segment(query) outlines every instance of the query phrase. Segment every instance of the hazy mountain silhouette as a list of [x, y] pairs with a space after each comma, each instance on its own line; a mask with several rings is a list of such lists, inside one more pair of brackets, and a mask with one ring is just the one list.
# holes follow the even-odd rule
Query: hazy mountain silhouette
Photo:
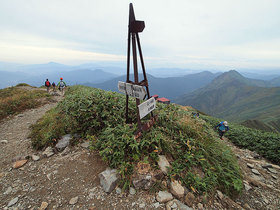
[[[210, 83], [213, 79], [219, 75], [219, 73], [215, 74], [210, 72], [206, 71], [201, 73], [186, 75], [187, 76], [178, 77], [158, 78], [148, 74], [147, 76], [148, 78], [150, 94], [152, 95], [157, 94], [161, 97], [165, 97], [172, 100], [181, 95], [202, 87]], [[100, 88], [105, 90], [118, 91], [118, 86], [117, 88], [118, 81], [126, 81], [126, 76], [121, 76], [116, 78], [115, 78], [102, 83], [97, 84], [87, 83], [85, 85], [93, 87]], [[140, 76], [140, 80], [144, 79], [142, 73]], [[133, 74], [129, 77], [133, 80]]]
[[267, 83], [264, 81], [248, 79], [244, 77], [236, 71], [229, 71], [214, 79], [211, 83], [204, 87], [192, 92], [177, 98], [174, 102], [183, 105], [189, 105], [194, 107], [199, 110], [211, 115], [233, 121], [241, 122], [248, 120], [257, 120], [280, 131], [280, 125], [278, 124], [280, 117], [280, 87], [271, 87], [270, 81]]

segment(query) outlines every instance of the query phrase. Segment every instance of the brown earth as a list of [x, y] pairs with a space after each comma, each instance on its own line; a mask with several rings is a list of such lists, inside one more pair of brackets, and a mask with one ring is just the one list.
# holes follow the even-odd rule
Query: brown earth
[[[56, 96], [54, 101], [35, 109], [32, 109], [3, 121], [0, 125], [0, 192], [0, 209], [37, 209], [41, 206], [42, 202], [47, 202], [48, 206], [47, 209], [155, 209], [154, 203], [156, 205], [155, 195], [146, 191], [138, 192], [134, 195], [116, 190], [109, 194], [105, 193], [101, 188], [99, 182], [98, 174], [106, 169], [106, 165], [97, 153], [81, 147], [80, 145], [68, 148], [61, 153], [57, 153], [50, 157], [44, 157], [41, 151], [37, 151], [32, 149], [30, 140], [28, 136], [30, 132], [29, 126], [33, 124], [44, 115], [45, 112], [54, 107], [61, 98], [60, 96]], [[246, 188], [241, 196], [234, 201], [224, 196], [217, 196], [208, 203], [204, 204], [196, 202], [192, 207], [195, 209], [261, 209], [279, 209], [280, 203], [280, 183], [279, 179], [280, 167], [276, 165], [270, 164], [269, 169], [263, 168], [269, 165], [269, 162], [260, 157], [256, 158], [258, 155], [250, 151], [240, 149], [231, 144], [229, 141], [225, 140], [225, 143], [231, 146], [238, 158], [239, 163], [244, 175], [244, 181]], [[13, 164], [20, 159], [28, 159], [27, 163], [17, 169], [13, 168]], [[248, 162], [250, 167], [257, 170], [260, 174], [256, 176], [248, 166]], [[31, 155], [37, 155], [41, 159], [37, 161], [32, 160]], [[9, 208], [7, 204], [15, 198], [16, 203]], [[77, 197], [77, 202], [74, 204], [69, 204], [70, 200]], [[157, 209], [165, 209], [165, 204], [161, 204]]]

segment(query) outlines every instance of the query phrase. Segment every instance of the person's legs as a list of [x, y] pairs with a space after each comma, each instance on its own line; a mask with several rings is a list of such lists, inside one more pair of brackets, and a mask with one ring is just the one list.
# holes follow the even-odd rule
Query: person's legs
[[223, 138], [224, 132], [221, 130], [219, 130], [219, 135], [221, 140], [223, 140]]

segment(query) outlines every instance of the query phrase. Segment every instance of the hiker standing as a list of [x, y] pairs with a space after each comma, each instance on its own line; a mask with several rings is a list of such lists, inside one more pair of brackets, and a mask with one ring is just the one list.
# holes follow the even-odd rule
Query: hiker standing
[[218, 126], [219, 135], [221, 140], [223, 140], [223, 136], [225, 133], [225, 132], [229, 130], [229, 127], [227, 121], [223, 121], [221, 122], [217, 125], [215, 126], [215, 130]]
[[59, 90], [61, 91], [62, 95], [64, 95], [64, 88], [66, 88], [66, 84], [63, 80], [63, 78], [60, 78], [60, 80], [58, 84], [57, 85]]
[[54, 92], [56, 92], [56, 88], [55, 90], [56, 86], [55, 82], [52, 83], [53, 91]]
[[49, 79], [46, 79], [45, 83], [46, 89], [47, 87], [47, 91], [49, 94], [49, 90], [50, 86], [51, 86], [49, 81], [47, 80]]

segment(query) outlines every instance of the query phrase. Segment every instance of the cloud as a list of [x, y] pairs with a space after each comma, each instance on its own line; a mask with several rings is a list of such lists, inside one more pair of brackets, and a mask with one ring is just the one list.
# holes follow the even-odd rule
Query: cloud
[[[140, 35], [144, 57], [149, 65], [158, 66], [174, 65], [174, 67], [192, 68], [201, 65], [201, 69], [215, 65], [224, 68], [231, 66], [250, 66], [259, 67], [280, 66], [279, 49], [280, 26], [280, 2], [276, 0], [265, 1], [261, 0], [214, 0], [210, 1], [202, 0], [195, 1], [191, 0], [155, 0], [151, 1], [145, 0], [138, 1], [132, 0], [136, 18], [145, 21], [146, 28]], [[115, 60], [125, 59], [127, 47], [127, 30], [129, 1], [104, 0], [82, 0], [78, 1], [70, 0], [26, 1], [13, 0], [9, 1], [1, 1], [0, 12], [0, 45], [5, 46], [6, 53], [1, 52], [1, 60], [19, 62], [26, 62], [36, 63], [43, 61], [72, 62], [79, 62], [102, 59]]]

